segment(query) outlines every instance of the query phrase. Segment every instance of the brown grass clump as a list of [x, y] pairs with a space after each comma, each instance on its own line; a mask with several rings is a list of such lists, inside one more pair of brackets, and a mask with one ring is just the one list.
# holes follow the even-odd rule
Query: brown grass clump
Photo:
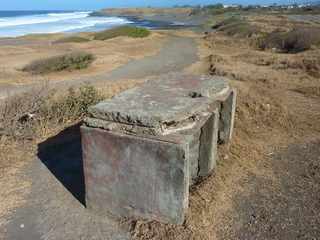
[[312, 45], [318, 45], [320, 42], [320, 28], [305, 28], [299, 27], [301, 28], [296, 28], [288, 32], [283, 32], [277, 30], [263, 36], [257, 40], [257, 44], [258, 48], [262, 50], [269, 49], [273, 49], [278, 52], [285, 53], [296, 53], [304, 51], [310, 49]]
[[240, 22], [238, 21], [242, 21], [243, 20], [238, 17], [233, 16], [225, 19], [224, 19], [221, 21], [215, 24], [210, 28], [214, 29], [218, 29], [222, 27], [230, 24], [234, 24]]
[[53, 72], [57, 72], [67, 70], [71, 71], [74, 70], [78, 70], [87, 68], [94, 60], [95, 58], [92, 54], [84, 52], [74, 52], [72, 53], [58, 56], [52, 57], [46, 59], [38, 60], [34, 61], [27, 65], [22, 69], [22, 71], [29, 72], [33, 74], [44, 74]]
[[320, 75], [320, 56], [318, 56], [314, 58], [306, 58], [302, 60], [302, 65], [304, 70], [310, 75], [315, 77], [319, 77]]
[[320, 86], [308, 86], [306, 87], [302, 87], [295, 89], [295, 91], [309, 97], [320, 97]]
[[256, 35], [260, 34], [260, 33], [259, 29], [255, 26], [246, 21], [246, 20], [235, 17], [231, 17], [231, 18], [226, 19], [214, 25], [212, 28], [215, 29], [220, 32], [223, 32], [225, 35], [230, 36], [245, 38], [249, 38]]
[[18, 96], [13, 96], [5, 100], [0, 106], [0, 136], [10, 136], [20, 138], [18, 137], [24, 136], [28, 137], [33, 127], [31, 123], [28, 119], [33, 117], [33, 114], [37, 112], [44, 103], [48, 96], [47, 85], [38, 89], [33, 89], [32, 91], [24, 93]]
[[318, 78], [319, 76], [320, 78], [320, 57], [316, 54], [314, 55], [305, 55], [299, 56], [296, 58], [287, 58], [276, 61], [272, 64], [272, 68], [278, 70], [284, 70], [288, 69], [301, 70], [310, 76]]
[[25, 93], [19, 96], [14, 96], [6, 100], [0, 107], [0, 136], [6, 136], [18, 139], [32, 139], [37, 137], [37, 132], [44, 130], [55, 124], [62, 124], [70, 121], [81, 120], [87, 112], [88, 107], [97, 103], [104, 98], [93, 86], [87, 85], [77, 90], [70, 88], [65, 96], [58, 96], [56, 93], [47, 91], [47, 87], [45, 87]]

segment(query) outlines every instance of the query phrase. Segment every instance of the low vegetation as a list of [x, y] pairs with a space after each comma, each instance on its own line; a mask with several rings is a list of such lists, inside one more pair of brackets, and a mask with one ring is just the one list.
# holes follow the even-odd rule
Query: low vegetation
[[60, 39], [54, 42], [57, 43], [78, 43], [89, 42], [90, 40], [90, 39], [78, 36], [68, 36], [70, 37], [65, 37]]
[[222, 27], [224, 27], [228, 25], [238, 23], [239, 21], [243, 21], [244, 20], [236, 16], [231, 16], [231, 17], [224, 19], [218, 22], [212, 26], [213, 27], [211, 28], [216, 30]]
[[74, 70], [78, 70], [87, 68], [94, 60], [95, 59], [93, 55], [89, 53], [83, 52], [76, 52], [72, 53], [48, 58], [34, 61], [27, 65], [21, 70], [27, 72], [34, 74], [44, 74], [53, 72], [57, 72], [65, 70], [71, 71]]
[[252, 38], [251, 43], [259, 49], [262, 50], [272, 49], [273, 50], [280, 53], [297, 53], [302, 52], [309, 49], [313, 46], [320, 47], [320, 28], [316, 27], [296, 26], [292, 29], [287, 31], [277, 29], [271, 32], [265, 32], [245, 19], [244, 17], [232, 16], [216, 23], [211, 28], [224, 34], [228, 36], [244, 38]]
[[238, 37], [247, 38], [260, 34], [260, 32], [258, 28], [245, 20], [237, 17], [230, 17], [214, 25], [212, 28], [229, 36], [233, 36]]
[[36, 138], [39, 132], [45, 131], [57, 124], [62, 125], [68, 122], [82, 119], [87, 113], [88, 107], [95, 104], [104, 99], [104, 96], [96, 89], [92, 86], [86, 85], [77, 90], [69, 89], [66, 95], [61, 96], [54, 92], [48, 91], [48, 87], [46, 86], [30, 91], [18, 96], [14, 96], [6, 100], [0, 109], [0, 137], [3, 136], [11, 137], [15, 139], [31, 139]]
[[146, 37], [150, 35], [150, 31], [148, 29], [144, 28], [137, 27], [131, 26], [122, 26], [120, 27], [119, 27], [96, 33], [94, 36], [94, 40], [106, 40], [121, 36], [125, 36], [135, 38], [142, 38]]
[[304, 86], [306, 87], [301, 87], [297, 89], [294, 90], [297, 92], [303, 94], [306, 96], [313, 97], [318, 97], [319, 99], [320, 95], [320, 86]]
[[304, 51], [310, 49], [312, 45], [319, 45], [320, 41], [320, 28], [303, 28], [299, 27], [287, 32], [278, 31], [274, 31], [270, 33], [264, 35], [257, 40], [257, 44], [258, 48], [262, 50], [269, 49], [273, 49], [278, 52], [287, 53], [296, 53]]

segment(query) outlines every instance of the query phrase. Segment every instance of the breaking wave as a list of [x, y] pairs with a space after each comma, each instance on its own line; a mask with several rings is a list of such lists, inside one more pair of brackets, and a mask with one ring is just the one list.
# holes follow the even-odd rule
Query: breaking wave
[[25, 16], [5, 17], [0, 17], [0, 37], [6, 37], [19, 36], [27, 34], [42, 33], [48, 33], [65, 32], [85, 30], [91, 30], [87, 28], [98, 26], [106, 28], [111, 27], [115, 25], [121, 25], [125, 24], [132, 23], [126, 19], [117, 17], [91, 17], [90, 14], [92, 12], [65, 12], [61, 13], [52, 13], [29, 15]]

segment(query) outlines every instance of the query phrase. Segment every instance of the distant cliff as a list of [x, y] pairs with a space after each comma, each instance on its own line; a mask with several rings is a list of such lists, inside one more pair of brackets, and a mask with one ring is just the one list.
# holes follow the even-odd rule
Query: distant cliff
[[157, 21], [180, 23], [188, 25], [199, 25], [203, 23], [208, 17], [200, 15], [195, 16], [193, 13], [194, 9], [192, 8], [111, 8], [109, 9], [104, 9], [92, 13], [91, 16], [110, 16], [127, 17], [131, 17], [148, 20]]
[[111, 8], [107, 9], [103, 9], [99, 11], [94, 12], [90, 15], [95, 16], [127, 16], [140, 17], [144, 17], [158, 15], [173, 15], [171, 16], [178, 15], [182, 16], [180, 15], [188, 16], [192, 12], [192, 8]]

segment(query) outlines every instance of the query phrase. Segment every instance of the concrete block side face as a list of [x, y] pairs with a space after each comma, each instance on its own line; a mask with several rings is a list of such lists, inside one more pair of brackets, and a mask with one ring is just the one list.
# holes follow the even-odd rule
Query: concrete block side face
[[196, 180], [198, 176], [199, 162], [199, 155], [200, 141], [198, 138], [198, 141], [194, 144], [189, 146], [190, 150], [189, 156], [190, 168], [190, 184], [193, 184]]
[[219, 142], [222, 143], [227, 143], [231, 140], [233, 132], [234, 126], [236, 107], [236, 102], [237, 94], [235, 90], [232, 90], [232, 91], [226, 101], [222, 102], [221, 105], [221, 113], [219, 129]]
[[139, 217], [169, 223], [178, 224], [182, 224], [184, 220], [184, 215], [188, 205], [189, 184], [188, 147], [176, 144], [113, 133], [108, 131], [86, 127], [82, 127], [82, 137], [86, 191], [86, 203], [87, 207], [101, 213], [110, 213], [116, 216], [123, 217]]
[[219, 112], [217, 108], [212, 114], [212, 115], [203, 127], [201, 131], [200, 141], [199, 160], [199, 171], [198, 176], [203, 177], [207, 176], [212, 172], [216, 165], [217, 159], [217, 146], [218, 142], [219, 120]]

